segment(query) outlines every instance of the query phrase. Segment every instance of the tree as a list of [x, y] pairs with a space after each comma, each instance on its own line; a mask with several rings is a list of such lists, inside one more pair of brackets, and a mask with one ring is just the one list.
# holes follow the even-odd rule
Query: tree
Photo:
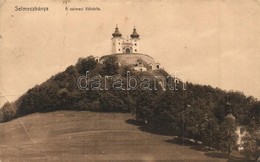
[[136, 100], [136, 107], [135, 112], [136, 120], [142, 121], [149, 120], [151, 119], [152, 121], [152, 117], [154, 114], [151, 108], [151, 104], [153, 100], [153, 96], [151, 92], [149, 91], [142, 91], [139, 93], [135, 95], [141, 94]]
[[4, 115], [2, 109], [0, 109], [0, 123], [4, 122]]
[[110, 56], [109, 58], [108, 56], [104, 62], [105, 67], [103, 68], [105, 76], [106, 75], [114, 75], [118, 73], [117, 71], [119, 67], [118, 63], [117, 62], [117, 58], [114, 56]]
[[14, 107], [14, 104], [12, 103], [7, 102], [7, 104], [6, 102], [3, 106], [1, 110], [0, 108], [1, 111], [0, 115], [3, 117], [0, 117], [1, 118], [3, 119], [1, 120], [5, 122], [13, 119], [16, 117], [16, 111]]
[[237, 148], [237, 143], [238, 136], [235, 131], [236, 131], [236, 124], [234, 119], [230, 117], [226, 117], [222, 123], [220, 125], [219, 134], [218, 132], [217, 139], [217, 149], [230, 155], [232, 151], [233, 150]]
[[76, 66], [76, 67], [80, 74], [86, 74], [86, 71], [90, 71], [94, 69], [97, 65], [97, 62], [96, 62], [94, 57], [92, 56], [90, 56], [86, 58], [79, 58], [77, 63]]
[[244, 147], [243, 153], [246, 157], [252, 159], [257, 160], [258, 157], [260, 157], [260, 132], [253, 132], [251, 133], [247, 133], [245, 137], [243, 139], [243, 149]]
[[244, 155], [248, 158], [256, 160], [260, 157], [260, 125], [254, 117], [248, 126], [247, 132], [245, 136], [244, 136], [242, 140], [243, 140], [243, 145], [242, 145], [244, 149], [243, 152]]
[[214, 116], [213, 116], [206, 118], [201, 126], [200, 134], [201, 136], [201, 141], [203, 144], [204, 145], [209, 147], [209, 149], [213, 148], [217, 145], [216, 140], [217, 142], [217, 134], [219, 131], [219, 126]]

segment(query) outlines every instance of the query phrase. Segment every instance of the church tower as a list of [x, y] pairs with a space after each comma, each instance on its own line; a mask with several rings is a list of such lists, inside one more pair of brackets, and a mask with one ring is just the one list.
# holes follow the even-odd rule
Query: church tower
[[122, 50], [122, 45], [121, 45], [123, 38], [121, 37], [122, 35], [119, 31], [117, 24], [115, 30], [115, 32], [111, 35], [113, 36], [111, 40], [112, 40], [112, 49], [111, 53], [114, 54], [119, 53], [123, 53]]
[[121, 36], [123, 35], [119, 32], [119, 29], [117, 25], [116, 26], [115, 30], [112, 34], [111, 43], [111, 54], [103, 56], [99, 59], [95, 59], [101, 63], [103, 63], [112, 56], [116, 58], [119, 66], [127, 66], [134, 70], [141, 71], [152, 71], [158, 69], [160, 69], [159, 63], [155, 63], [154, 59], [150, 56], [146, 54], [143, 54], [140, 50], [140, 36], [137, 32], [136, 28], [134, 27], [131, 34], [125, 38]]
[[134, 26], [133, 32], [130, 36], [130, 40], [127, 35], [127, 37], [126, 39], [122, 38], [122, 34], [120, 33], [117, 24], [115, 30], [115, 32], [111, 35], [113, 36], [111, 40], [112, 40], [112, 49], [111, 53], [113, 54], [117, 54], [119, 53], [123, 54], [140, 53], [140, 37], [139, 39], [140, 35], [137, 32], [135, 27]]
[[139, 40], [140, 40], [139, 36], [140, 36], [137, 32], [135, 27], [134, 26], [133, 33], [129, 36], [131, 37], [131, 41], [133, 46], [132, 45], [133, 50], [132, 48], [133, 51], [131, 52], [135, 53], [139, 53], [140, 51], [139, 52], [140, 48], [139, 50], [140, 45]]

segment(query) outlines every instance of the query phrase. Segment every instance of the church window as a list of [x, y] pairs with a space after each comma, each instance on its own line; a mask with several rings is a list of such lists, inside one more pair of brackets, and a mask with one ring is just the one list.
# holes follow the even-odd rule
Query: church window
[[117, 50], [120, 51], [120, 49]]
[[135, 52], [137, 52], [137, 49], [135, 49]]
[[135, 45], [136, 46], [137, 46], [136, 42]]

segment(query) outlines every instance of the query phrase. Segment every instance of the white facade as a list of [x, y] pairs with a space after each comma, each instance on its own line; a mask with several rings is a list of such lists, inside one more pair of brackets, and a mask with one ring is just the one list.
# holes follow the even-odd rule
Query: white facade
[[140, 47], [139, 49], [140, 45], [140, 38], [131, 38], [131, 40], [133, 47], [133, 52], [131, 53], [140, 53]]
[[126, 38], [126, 39], [122, 37], [122, 35], [119, 31], [118, 27], [116, 27], [115, 32], [111, 35], [113, 36], [111, 40], [112, 42], [112, 48], [111, 52], [112, 54], [127, 53], [125, 54], [134, 53], [140, 53], [140, 43], [139, 33], [138, 35], [135, 28], [133, 29], [133, 33], [129, 36], [132, 38]]
[[118, 53], [123, 53], [122, 50], [122, 45], [121, 45], [123, 38], [121, 37], [113, 37], [112, 40], [112, 49], [111, 53], [113, 54]]
[[128, 36], [126, 39], [122, 37], [122, 35], [119, 31], [118, 27], [116, 26], [114, 33], [112, 34], [111, 43], [111, 53], [112, 54], [103, 56], [99, 59], [102, 64], [106, 59], [108, 59], [112, 56], [116, 57], [117, 58], [117, 62], [119, 66], [128, 66], [132, 68], [137, 71], [150, 71], [160, 69], [160, 65], [159, 63], [155, 63], [154, 59], [150, 56], [146, 54], [142, 54], [140, 50], [140, 36], [134, 27], [133, 31], [129, 38]]

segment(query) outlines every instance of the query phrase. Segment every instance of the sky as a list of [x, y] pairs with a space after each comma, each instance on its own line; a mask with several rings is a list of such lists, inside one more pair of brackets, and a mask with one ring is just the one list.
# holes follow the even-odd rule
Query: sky
[[[86, 57], [90, 55], [99, 56], [110, 54], [111, 50], [111, 38], [117, 24], [124, 37], [131, 35], [134, 25], [140, 35], [141, 43], [140, 51], [153, 57], [167, 71], [172, 74], [176, 73], [187, 81], [195, 83], [209, 85], [226, 90], [241, 91], [247, 95], [252, 95], [260, 100], [260, 0], [207, 0], [157, 0], [123, 1], [115, 0], [109, 1], [105, 0], [93, 1], [72, 0], [68, 3], [53, 0], [41, 1], [34, 0], [18, 1], [5, 0], [0, 2], [0, 103], [0, 107], [7, 101], [13, 101], [35, 85], [40, 84], [53, 75], [66, 69], [67, 66], [75, 64], [79, 57]], [[15, 11], [15, 6], [20, 7], [48, 7], [48, 12], [32, 11]], [[64, 7], [99, 7], [101, 11], [66, 11]]]

